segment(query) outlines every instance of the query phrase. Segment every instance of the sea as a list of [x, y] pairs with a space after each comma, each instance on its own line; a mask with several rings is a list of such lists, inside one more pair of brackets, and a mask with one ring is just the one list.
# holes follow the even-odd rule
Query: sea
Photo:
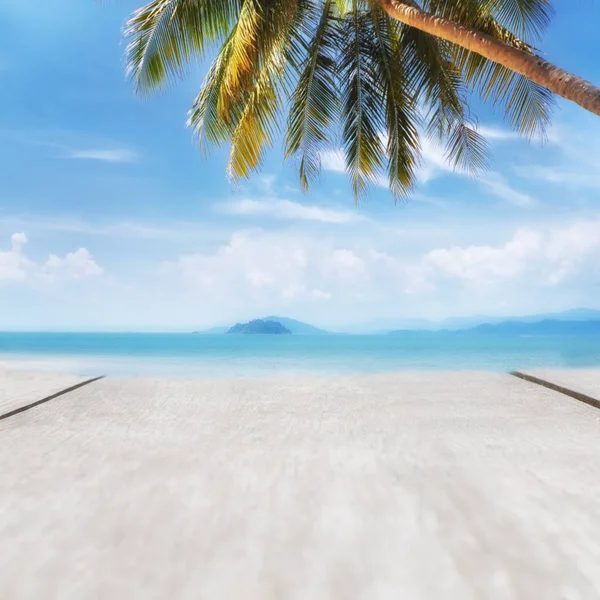
[[541, 367], [600, 367], [600, 335], [529, 335], [499, 334], [479, 335], [411, 332], [395, 335], [205, 335], [186, 333], [24, 333], [0, 332], [0, 367], [65, 372], [89, 376], [102, 375], [121, 377], [149, 376], [170, 377], [267, 377], [283, 375], [312, 374], [382, 373], [404, 370], [420, 371], [437, 370], [472, 370], [505, 371]]

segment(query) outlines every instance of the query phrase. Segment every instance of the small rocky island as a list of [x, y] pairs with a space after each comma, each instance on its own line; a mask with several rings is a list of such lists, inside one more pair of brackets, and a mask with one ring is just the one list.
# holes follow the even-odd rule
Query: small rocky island
[[257, 319], [244, 323], [239, 323], [230, 328], [226, 333], [233, 334], [272, 334], [276, 335], [283, 334], [291, 334], [291, 331], [278, 322], [268, 320]]

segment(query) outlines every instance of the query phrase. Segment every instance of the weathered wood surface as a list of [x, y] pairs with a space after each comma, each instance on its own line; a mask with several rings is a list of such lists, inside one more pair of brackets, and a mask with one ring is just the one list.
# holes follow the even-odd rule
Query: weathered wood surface
[[199, 600], [340, 600], [600, 599], [600, 411], [508, 375], [477, 373], [405, 374], [256, 381], [227, 380], [201, 381], [102, 380], [0, 423], [0, 598], [8, 600]]
[[0, 416], [35, 401], [42, 399], [83, 381], [83, 377], [66, 374], [31, 372], [8, 370], [0, 366]]
[[544, 369], [530, 369], [522, 371], [526, 374], [535, 376], [574, 391], [591, 397], [600, 400], [600, 369], [585, 368], [571, 369], [546, 368]]

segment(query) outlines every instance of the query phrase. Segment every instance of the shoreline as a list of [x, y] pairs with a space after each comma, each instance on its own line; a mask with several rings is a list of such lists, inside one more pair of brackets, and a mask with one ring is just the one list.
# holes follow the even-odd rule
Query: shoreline
[[122, 378], [203, 379], [207, 378], [228, 379], [267, 379], [293, 377], [344, 377], [414, 373], [509, 373], [513, 371], [534, 371], [589, 370], [600, 369], [600, 364], [568, 364], [557, 359], [545, 361], [539, 359], [526, 361], [508, 360], [494, 361], [483, 358], [476, 362], [466, 360], [454, 362], [450, 359], [442, 360], [401, 362], [379, 361], [375, 357], [361, 362], [354, 359], [345, 362], [343, 358], [329, 357], [307, 361], [293, 356], [283, 358], [234, 356], [216, 356], [211, 358], [192, 356], [150, 356], [74, 354], [49, 354], [41, 353], [0, 353], [0, 371], [24, 371], [44, 373], [74, 374], [88, 377], [100, 375]]

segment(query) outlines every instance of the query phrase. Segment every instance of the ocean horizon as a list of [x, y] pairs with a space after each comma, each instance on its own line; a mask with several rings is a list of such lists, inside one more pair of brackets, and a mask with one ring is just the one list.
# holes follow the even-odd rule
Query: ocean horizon
[[571, 368], [600, 366], [600, 338], [595, 335], [543, 335], [483, 334], [475, 336], [461, 333], [429, 333], [407, 332], [400, 335], [299, 335], [295, 336], [259, 335], [194, 335], [190, 333], [118, 333], [2, 332], [0, 336], [0, 367], [68, 372], [83, 375], [186, 377], [263, 377], [300, 374], [317, 374], [380, 373], [407, 370], [425, 371], [438, 370], [475, 370], [502, 371], [548, 367], [562, 367]]

